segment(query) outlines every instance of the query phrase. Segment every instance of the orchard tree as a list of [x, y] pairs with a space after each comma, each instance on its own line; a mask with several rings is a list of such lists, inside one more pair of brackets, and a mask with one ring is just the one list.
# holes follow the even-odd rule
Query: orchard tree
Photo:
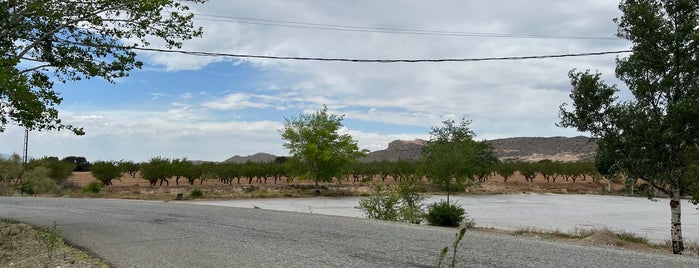
[[606, 177], [620, 172], [631, 178], [639, 178], [670, 198], [671, 220], [671, 234], [673, 253], [681, 254], [684, 249], [681, 224], [681, 197], [692, 194], [697, 199], [696, 189], [698, 174], [692, 171], [697, 162], [697, 149], [699, 145], [699, 0], [625, 0], [619, 6], [623, 15], [615, 20], [618, 25], [618, 36], [632, 42], [632, 55], [617, 59], [616, 76], [628, 86], [632, 98], [622, 101], [618, 100], [618, 88], [603, 82], [598, 73], [570, 71], [569, 75], [573, 89], [570, 95], [572, 102], [572, 111], [564, 104], [560, 108], [561, 126], [576, 128], [580, 131], [587, 132], [598, 138], [597, 166]]
[[517, 168], [516, 163], [508, 162], [499, 162], [495, 167], [496, 172], [501, 176], [503, 177], [505, 183], [506, 181], [507, 183], [508, 178], [512, 176], [517, 170]]
[[68, 129], [79, 135], [83, 134], [82, 129], [63, 123], [59, 118], [56, 107], [63, 100], [53, 88], [55, 82], [64, 83], [70, 81], [100, 77], [112, 83], [118, 78], [127, 76], [130, 70], [141, 67], [142, 63], [137, 61], [134, 49], [149, 46], [152, 41], [162, 42], [167, 48], [181, 48], [181, 41], [201, 36], [201, 29], [193, 27], [193, 14], [189, 12], [188, 4], [203, 3], [207, 0], [147, 0], [133, 1], [111, 0], [73, 1], [60, 0], [52, 1], [0, 1], [0, 132], [4, 131], [8, 123], [14, 122], [30, 130], [55, 130]]
[[478, 142], [473, 139], [475, 134], [469, 129], [470, 121], [462, 119], [458, 124], [453, 120], [449, 119], [442, 122], [444, 126], [436, 127], [432, 127], [430, 134], [431, 138], [424, 146], [422, 154], [422, 163], [425, 174], [430, 181], [444, 188], [447, 192], [447, 205], [449, 202], [449, 197], [451, 192], [462, 187], [467, 180], [473, 180], [476, 173], [484, 168], [484, 164], [490, 164], [490, 161], [480, 161], [483, 159], [497, 159], [492, 155], [493, 151], [485, 141]]
[[173, 176], [171, 161], [166, 158], [156, 157], [149, 160], [149, 162], [141, 164], [140, 167], [141, 176], [148, 181], [151, 186], [155, 186], [158, 181], [160, 181], [160, 186], [164, 181], [169, 185], [169, 178]]
[[137, 177], [136, 176], [137, 171], [138, 172], [140, 168], [140, 164], [132, 161], [127, 161], [123, 160], [118, 162], [118, 164], [122, 172], [126, 172], [133, 178]]
[[103, 186], [108, 186], [112, 185], [112, 180], [120, 178], [122, 175], [122, 170], [116, 162], [110, 161], [98, 161], [92, 164], [91, 174], [102, 183]]
[[338, 134], [339, 130], [343, 126], [341, 122], [344, 116], [333, 115], [328, 113], [328, 107], [324, 106], [321, 110], [312, 113], [302, 114], [297, 118], [285, 118], [285, 123], [281, 133], [282, 138], [287, 142], [283, 144], [290, 152], [291, 157], [297, 159], [309, 172], [315, 183], [316, 190], [320, 182], [330, 182], [335, 177], [342, 176], [356, 159], [365, 155], [366, 150], [359, 150], [357, 143], [349, 134]]

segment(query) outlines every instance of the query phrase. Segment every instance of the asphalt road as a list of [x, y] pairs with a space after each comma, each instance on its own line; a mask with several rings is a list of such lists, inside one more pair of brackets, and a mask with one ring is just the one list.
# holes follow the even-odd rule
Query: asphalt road
[[[23, 222], [42, 227], [49, 227], [55, 222], [66, 241], [89, 250], [115, 267], [434, 267], [441, 248], [451, 244], [456, 233], [455, 229], [413, 225], [363, 219], [238, 208], [167, 202], [91, 199], [0, 197], [0, 218]], [[699, 267], [699, 258], [652, 254], [606, 248], [601, 248], [474, 232], [468, 232], [460, 247], [457, 258], [460, 267]]]

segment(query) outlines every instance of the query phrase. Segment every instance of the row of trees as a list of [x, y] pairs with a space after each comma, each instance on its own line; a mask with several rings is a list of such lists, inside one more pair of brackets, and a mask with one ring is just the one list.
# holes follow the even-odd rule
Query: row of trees
[[[270, 163], [193, 163], [185, 159], [169, 159], [157, 157], [141, 164], [130, 161], [97, 161], [92, 166], [92, 174], [106, 186], [112, 185], [112, 181], [126, 175], [136, 178], [136, 172], [141, 171], [141, 177], [149, 181], [151, 185], [168, 185], [172, 180], [178, 186], [181, 180], [191, 185], [197, 182], [202, 185], [205, 180], [217, 180], [225, 184], [234, 183], [240, 184], [241, 180], [248, 183], [289, 182], [299, 179], [312, 179], [311, 174], [307, 174], [299, 162], [291, 160], [285, 157], [280, 157]], [[517, 172], [524, 176], [527, 181], [532, 181], [539, 175], [543, 176], [545, 181], [552, 182], [563, 180], [575, 182], [589, 178], [596, 180], [602, 177], [597, 173], [593, 162], [554, 162], [547, 159], [536, 163], [522, 162], [494, 162], [487, 166], [478, 166], [479, 172], [467, 179], [482, 182], [498, 175], [506, 182]], [[419, 161], [400, 160], [395, 162], [383, 161], [365, 163], [357, 162], [350, 166], [341, 177], [332, 177], [338, 182], [344, 181], [351, 182], [365, 182], [377, 180], [384, 182], [401, 182], [412, 176], [423, 174]]]

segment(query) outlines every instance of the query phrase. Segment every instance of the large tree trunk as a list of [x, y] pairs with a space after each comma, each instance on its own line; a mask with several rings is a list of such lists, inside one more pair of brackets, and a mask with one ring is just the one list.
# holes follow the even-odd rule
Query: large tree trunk
[[670, 204], [671, 212], [671, 234], [673, 253], [676, 254], [681, 254], [684, 250], [681, 223], [681, 199], [679, 183], [671, 183], [672, 187]]

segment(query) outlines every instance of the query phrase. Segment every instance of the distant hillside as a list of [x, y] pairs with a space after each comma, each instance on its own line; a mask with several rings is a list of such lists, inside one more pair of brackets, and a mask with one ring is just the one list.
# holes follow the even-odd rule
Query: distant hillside
[[422, 149], [426, 141], [417, 139], [411, 141], [397, 140], [389, 143], [388, 148], [384, 150], [375, 151], [370, 153], [365, 157], [359, 160], [361, 162], [374, 162], [387, 160], [393, 162], [401, 160], [416, 160], [421, 157]]
[[537, 161], [547, 159], [558, 161], [576, 161], [592, 159], [597, 149], [597, 145], [594, 139], [587, 137], [577, 136], [579, 137], [523, 137], [499, 139], [489, 141], [492, 145], [497, 156], [502, 159], [530, 161]]
[[[587, 137], [522, 137], [498, 139], [488, 141], [493, 147], [495, 153], [501, 160], [522, 161], [526, 161], [533, 162], [545, 159], [567, 162], [593, 159], [597, 146], [594, 140]], [[371, 152], [365, 157], [358, 160], [364, 162], [410, 160], [416, 160], [420, 158], [425, 141], [417, 139], [415, 140], [397, 140], [389, 143], [387, 149]], [[227, 163], [244, 163], [248, 161], [262, 163], [266, 163], [273, 162], [277, 156], [265, 153], [258, 153], [250, 156], [234, 156], [222, 162]]]
[[240, 164], [248, 162], [263, 163], [269, 163], [274, 161], [277, 156], [271, 154], [263, 153], [257, 153], [257, 154], [246, 156], [241, 156], [237, 155], [230, 158], [222, 162], [225, 163], [233, 163]]
[[[592, 159], [597, 147], [595, 142], [589, 138], [585, 137], [519, 137], [515, 138], [498, 139], [487, 141], [492, 145], [496, 155], [502, 160], [525, 161], [536, 161], [547, 159], [558, 161], [576, 161]], [[425, 140], [419, 140], [407, 141], [397, 140], [390, 143], [387, 149], [369, 153], [366, 157], [359, 160], [363, 162], [369, 162], [386, 160], [390, 161], [405, 160], [419, 160]]]

